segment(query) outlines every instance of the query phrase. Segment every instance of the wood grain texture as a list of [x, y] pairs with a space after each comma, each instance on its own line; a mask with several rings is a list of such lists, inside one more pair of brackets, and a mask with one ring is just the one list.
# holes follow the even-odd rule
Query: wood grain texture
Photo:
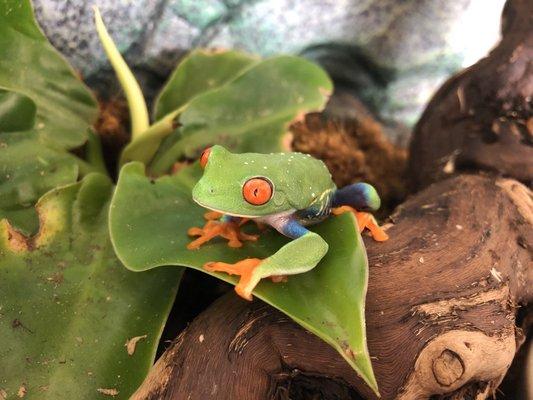
[[533, 183], [533, 62], [533, 2], [526, 0], [513, 0], [507, 2], [503, 13], [501, 42], [488, 56], [449, 80], [441, 87], [429, 104], [415, 128], [410, 148], [409, 176], [415, 189], [419, 189], [431, 183], [457, 173], [481, 170], [492, 171], [505, 176], [514, 178], [528, 184]]

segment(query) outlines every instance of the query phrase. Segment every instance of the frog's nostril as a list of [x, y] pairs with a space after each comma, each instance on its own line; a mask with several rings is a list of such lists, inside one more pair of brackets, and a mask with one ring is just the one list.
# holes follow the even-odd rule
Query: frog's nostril
[[214, 194], [215, 190], [212, 188], [210, 188], [209, 191], [210, 194]]

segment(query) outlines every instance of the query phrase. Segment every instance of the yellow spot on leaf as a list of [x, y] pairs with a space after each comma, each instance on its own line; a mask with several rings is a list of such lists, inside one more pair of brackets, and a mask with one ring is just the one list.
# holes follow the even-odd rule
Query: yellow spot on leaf
[[137, 343], [138, 342], [143, 339], [147, 339], [147, 335], [143, 335], [141, 336], [137, 336], [127, 340], [125, 344], [125, 346], [127, 350], [128, 355], [133, 355], [135, 351]]
[[25, 396], [27, 392], [27, 389], [26, 389], [25, 385], [21, 385], [18, 390], [17, 395], [20, 398], [26, 397]]
[[98, 392], [105, 395], [115, 397], [113, 396], [117, 396], [119, 393], [119, 391], [117, 389], [113, 388], [98, 388], [97, 391]]
[[66, 216], [61, 203], [55, 199], [51, 199], [40, 204], [37, 204], [36, 208], [39, 215], [40, 225], [40, 229], [35, 239], [35, 246], [38, 247], [42, 246], [50, 242], [53, 237], [64, 228], [66, 221]]
[[30, 246], [30, 239], [25, 236], [14, 228], [11, 225], [6, 219], [0, 220], [0, 238], [3, 243], [2, 247], [10, 250], [17, 253], [29, 250]]
[[0, 220], [0, 248], [4, 248], [13, 252], [18, 253], [32, 250], [50, 243], [57, 233], [64, 229], [66, 222], [66, 212], [62, 203], [59, 199], [52, 194], [50, 197], [43, 197], [44, 200], [36, 205], [36, 210], [39, 216], [40, 226], [39, 232], [35, 236], [31, 237], [26, 236], [14, 228], [7, 219]]

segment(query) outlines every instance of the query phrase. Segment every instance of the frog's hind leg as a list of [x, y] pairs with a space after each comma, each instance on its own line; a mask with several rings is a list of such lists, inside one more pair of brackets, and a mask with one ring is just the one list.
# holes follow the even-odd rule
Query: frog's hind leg
[[381, 204], [380, 198], [375, 188], [371, 185], [366, 183], [361, 182], [359, 183], [351, 184], [335, 191], [332, 200], [332, 207], [350, 206], [360, 211], [375, 211], [379, 209]]
[[374, 216], [366, 212], [360, 210], [365, 210], [374, 211], [379, 209], [381, 202], [378, 193], [372, 185], [365, 183], [356, 183], [337, 190], [334, 194], [332, 200], [332, 213], [338, 215], [348, 211], [353, 213], [357, 220], [359, 231], [362, 232], [365, 228], [369, 229], [372, 236], [376, 241], [384, 241], [388, 239], [388, 235], [379, 226]]
[[274, 282], [286, 282], [286, 276], [306, 272], [315, 267], [329, 249], [327, 243], [317, 234], [308, 230], [292, 218], [274, 218], [266, 222], [273, 227], [294, 240], [286, 244], [275, 253], [266, 259], [248, 258], [233, 264], [221, 262], [210, 262], [203, 265], [206, 270], [212, 272], [221, 272], [241, 276], [235, 288], [236, 292], [242, 297], [248, 300], [252, 300], [252, 292], [261, 279], [269, 278]]

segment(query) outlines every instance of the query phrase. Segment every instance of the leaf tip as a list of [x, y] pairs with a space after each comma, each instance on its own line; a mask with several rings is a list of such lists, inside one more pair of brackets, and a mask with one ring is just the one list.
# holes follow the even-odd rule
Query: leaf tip
[[97, 32], [103, 25], [103, 21], [101, 15], [101, 14], [97, 5], [94, 5], [90, 8], [92, 8], [94, 15], [94, 20], [97, 28]]

